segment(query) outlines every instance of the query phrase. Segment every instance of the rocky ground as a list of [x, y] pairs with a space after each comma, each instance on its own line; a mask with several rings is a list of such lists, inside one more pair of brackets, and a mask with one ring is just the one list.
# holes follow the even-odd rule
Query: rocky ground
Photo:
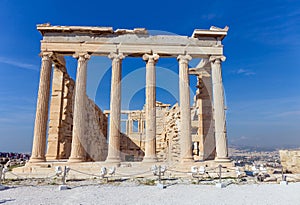
[[182, 182], [165, 182], [168, 186], [164, 189], [157, 187], [153, 181], [128, 181], [109, 183], [108, 184], [94, 180], [90, 181], [84, 181], [66, 182], [71, 189], [60, 191], [58, 189], [58, 185], [53, 182], [52, 185], [46, 185], [45, 182], [36, 180], [32, 181], [27, 181], [6, 183], [7, 189], [0, 191], [0, 204], [28, 204], [32, 205], [37, 204], [173, 204], [241, 204], [299, 204], [300, 198], [299, 192], [300, 188], [300, 183], [291, 183], [287, 185], [282, 185], [275, 183], [265, 183], [259, 184], [255, 183], [239, 185], [235, 184], [231, 184], [224, 188], [218, 188], [214, 185], [202, 184], [200, 185]]

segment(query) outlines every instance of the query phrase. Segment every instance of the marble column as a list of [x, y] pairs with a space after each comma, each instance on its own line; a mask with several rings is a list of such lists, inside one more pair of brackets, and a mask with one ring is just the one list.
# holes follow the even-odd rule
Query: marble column
[[180, 124], [180, 161], [183, 162], [191, 162], [193, 161], [192, 152], [192, 147], [191, 126], [191, 119], [190, 98], [189, 76], [188, 69], [188, 62], [193, 58], [189, 55], [179, 55], [177, 59], [179, 62], [179, 83], [180, 105], [180, 119], [181, 117]]
[[34, 134], [32, 150], [32, 154], [30, 160], [31, 163], [37, 162], [41, 162], [45, 161], [46, 138], [47, 127], [48, 115], [48, 111], [50, 92], [50, 80], [51, 76], [52, 62], [51, 58], [53, 53], [49, 52], [45, 52], [41, 54], [42, 58], [42, 62], [40, 74], [40, 78], [38, 95], [36, 113], [35, 123], [34, 130]]
[[120, 163], [121, 159], [120, 158], [120, 150], [121, 116], [121, 82], [122, 64], [122, 60], [125, 56], [123, 54], [119, 53], [120, 54], [114, 53], [110, 53], [108, 57], [113, 60], [112, 61], [112, 72], [110, 100], [110, 119], [109, 140], [108, 155], [106, 161], [106, 162], [111, 163]]
[[71, 154], [68, 162], [81, 162], [85, 161], [86, 155], [83, 145], [85, 140], [86, 116], [86, 98], [87, 100], [86, 92], [87, 70], [87, 62], [91, 56], [86, 53], [73, 54], [75, 55], [73, 57], [78, 59], [77, 73], [76, 75], [75, 94], [74, 109], [73, 120], [73, 124], [72, 141]]
[[142, 59], [146, 61], [146, 105], [145, 103], [146, 109], [145, 116], [146, 124], [146, 128], [145, 137], [146, 135], [145, 144], [145, 155], [143, 159], [143, 162], [155, 162], [157, 161], [156, 152], [156, 70], [155, 65], [158, 59], [159, 59], [159, 55], [155, 54], [151, 55], [148, 54], [144, 54]]
[[224, 61], [226, 58], [223, 56], [211, 56], [209, 60], [210, 60], [211, 64], [213, 92], [213, 104], [214, 112], [215, 130], [216, 152], [216, 154], [215, 161], [222, 162], [226, 162], [230, 161], [228, 157], [227, 137], [226, 128], [225, 110], [224, 101], [224, 90], [222, 80], [222, 76], [221, 61]]

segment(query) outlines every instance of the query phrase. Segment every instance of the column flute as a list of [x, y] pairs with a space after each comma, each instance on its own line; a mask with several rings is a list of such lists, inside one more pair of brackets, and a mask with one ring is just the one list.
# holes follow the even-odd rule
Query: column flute
[[122, 53], [110, 53], [108, 57], [113, 60], [112, 61], [112, 75], [111, 80], [110, 105], [110, 109], [109, 140], [108, 155], [106, 161], [106, 162], [111, 163], [120, 163], [121, 159], [120, 158], [120, 135], [121, 131], [120, 126], [121, 128], [121, 87], [122, 59], [126, 58], [125, 57]]
[[224, 90], [222, 80], [222, 76], [221, 61], [225, 61], [226, 58], [223, 56], [211, 56], [209, 60], [211, 63], [212, 74], [213, 96], [214, 119], [215, 123], [215, 130], [216, 152], [216, 156], [215, 161], [222, 162], [227, 162], [231, 160], [228, 157], [227, 137], [226, 128], [225, 110], [224, 101]]
[[187, 162], [191, 162], [193, 161], [192, 152], [192, 148], [191, 127], [191, 119], [190, 98], [189, 78], [188, 67], [188, 62], [193, 58], [189, 55], [180, 55], [176, 58], [179, 62], [179, 83], [180, 105], [180, 139], [180, 160], [182, 163]]
[[52, 61], [51, 57], [53, 56], [53, 52], [41, 52], [42, 61], [40, 75], [39, 89], [38, 94], [36, 114], [34, 130], [34, 136], [33, 141], [32, 154], [29, 162], [41, 162], [45, 161], [46, 138], [47, 127], [48, 115], [48, 111], [50, 92], [50, 81], [52, 65]]
[[146, 134], [145, 145], [145, 155], [143, 161], [144, 162], [153, 162], [157, 161], [156, 152], [156, 69], [155, 65], [159, 58], [159, 55], [155, 54], [149, 55], [151, 54], [144, 54], [143, 56], [143, 60], [146, 61], [146, 113], [145, 119], [146, 117], [146, 131], [145, 136]]
[[78, 59], [77, 73], [76, 76], [75, 92], [74, 111], [73, 120], [72, 143], [71, 153], [70, 157], [68, 161], [71, 162], [81, 162], [85, 161], [86, 153], [84, 147], [86, 139], [85, 140], [86, 118], [86, 101], [87, 97], [86, 92], [87, 70], [87, 63], [91, 56], [86, 53], [76, 53], [73, 57]]

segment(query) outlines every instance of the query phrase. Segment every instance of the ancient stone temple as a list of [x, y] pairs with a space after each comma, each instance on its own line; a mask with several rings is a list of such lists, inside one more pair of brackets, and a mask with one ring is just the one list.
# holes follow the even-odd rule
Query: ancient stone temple
[[[43, 38], [41, 42], [41, 56], [42, 60], [34, 132], [32, 152], [30, 160], [31, 164], [49, 161], [64, 160], [70, 163], [93, 161], [104, 161], [108, 163], [119, 163], [123, 161], [140, 161], [144, 163], [161, 161], [190, 162], [208, 160], [214, 160], [220, 162], [229, 162], [228, 154], [222, 73], [221, 65], [224, 60], [222, 41], [227, 34], [228, 28], [221, 29], [213, 26], [208, 30], [195, 29], [191, 37], [172, 35], [150, 35], [146, 29], [136, 28], [132, 30], [124, 29], [115, 30], [110, 27], [52, 26], [48, 24], [37, 25], [38, 31], [42, 34]], [[146, 95], [144, 110], [121, 110], [121, 97], [122, 63], [127, 57], [141, 58], [145, 61], [146, 77]], [[111, 70], [112, 74], [110, 100], [110, 110], [102, 110], [87, 96], [86, 91], [88, 62], [91, 56], [106, 56], [112, 60]], [[178, 59], [179, 79], [179, 102], [173, 106], [156, 101], [156, 63], [162, 58], [174, 58]], [[77, 68], [76, 79], [72, 79], [67, 72], [64, 56], [72, 56], [77, 59]], [[192, 103], [190, 101], [190, 86], [197, 86], [197, 92]], [[190, 68], [189, 61], [195, 58], [202, 60], [196, 67]], [[189, 85], [189, 75], [197, 75], [197, 85]], [[126, 126], [125, 131], [121, 131], [122, 122]], [[123, 119], [120, 115], [128, 117]]]

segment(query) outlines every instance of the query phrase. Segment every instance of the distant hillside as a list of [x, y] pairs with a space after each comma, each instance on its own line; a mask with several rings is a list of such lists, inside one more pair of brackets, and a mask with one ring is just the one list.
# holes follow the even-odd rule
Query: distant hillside
[[252, 152], [256, 151], [257, 152], [270, 152], [282, 149], [300, 149], [300, 147], [295, 145], [289, 145], [277, 146], [271, 147], [261, 146], [257, 146], [241, 145], [229, 144], [229, 148], [231, 148], [241, 150]]

